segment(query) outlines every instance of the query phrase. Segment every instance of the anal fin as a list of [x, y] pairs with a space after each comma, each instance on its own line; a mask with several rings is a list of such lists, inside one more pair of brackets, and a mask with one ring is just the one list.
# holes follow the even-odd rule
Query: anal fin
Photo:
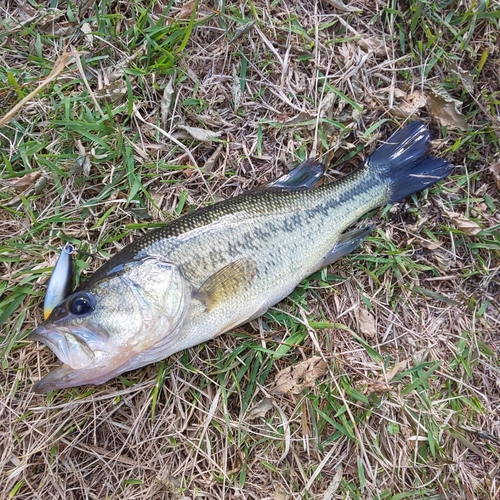
[[350, 253], [359, 246], [362, 242], [370, 233], [374, 226], [367, 226], [363, 228], [358, 229], [342, 234], [334, 246], [325, 257], [318, 268], [319, 269], [331, 264], [342, 257]]

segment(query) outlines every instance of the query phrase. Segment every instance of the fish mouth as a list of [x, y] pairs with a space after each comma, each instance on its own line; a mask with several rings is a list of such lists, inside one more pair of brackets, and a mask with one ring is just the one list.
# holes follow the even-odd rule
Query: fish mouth
[[42, 324], [26, 337], [30, 340], [42, 342], [54, 352], [60, 361], [73, 370], [77, 370], [85, 368], [89, 366], [94, 362], [95, 356], [94, 352], [87, 344], [87, 343], [68, 329], [55, 329], [52, 327], [48, 327]]
[[61, 326], [55, 327], [51, 324], [47, 325], [43, 323], [27, 336], [29, 340], [42, 342], [53, 351], [62, 363], [33, 385], [34, 393], [41, 394], [59, 389], [84, 385], [97, 385], [101, 384], [125, 371], [127, 365], [134, 352], [127, 351], [111, 356], [108, 348], [105, 344], [105, 334], [101, 331], [91, 332], [81, 325], [70, 328]]

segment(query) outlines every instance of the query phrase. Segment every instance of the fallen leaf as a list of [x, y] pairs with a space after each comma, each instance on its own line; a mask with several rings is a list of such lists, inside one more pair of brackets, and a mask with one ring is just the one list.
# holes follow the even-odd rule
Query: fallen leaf
[[362, 10], [358, 8], [344, 4], [341, 0], [326, 0], [327, 3], [339, 10], [343, 12], [362, 12]]
[[127, 87], [125, 81], [120, 79], [116, 79], [103, 87], [94, 91], [95, 96], [100, 99], [105, 98], [114, 101], [120, 100], [127, 92]]
[[482, 228], [476, 223], [472, 221], [463, 215], [457, 212], [451, 212], [443, 209], [443, 214], [451, 221], [456, 228], [460, 230], [469, 235], [475, 235], [482, 231]]
[[34, 194], [37, 195], [42, 193], [45, 189], [47, 185], [48, 181], [48, 179], [46, 175], [42, 175], [35, 183], [34, 188]]
[[396, 115], [406, 118], [416, 113], [427, 104], [427, 97], [422, 92], [416, 91], [407, 96], [400, 104], [393, 107], [392, 110]]
[[314, 356], [293, 366], [288, 367], [278, 372], [275, 378], [275, 384], [274, 393], [283, 394], [300, 394], [305, 388], [314, 386], [318, 378], [325, 375], [327, 371], [327, 363], [323, 361], [320, 356]]
[[465, 70], [460, 67], [454, 62], [450, 64], [450, 69], [454, 74], [458, 75], [465, 89], [472, 95], [474, 94], [474, 78], [469, 71]]
[[299, 112], [297, 115], [285, 121], [284, 121], [283, 125], [288, 126], [293, 126], [301, 124], [315, 128], [314, 127], [314, 123], [305, 124], [304, 122], [309, 122], [317, 117], [307, 112]]
[[184, 130], [195, 139], [204, 142], [209, 142], [216, 138], [218, 138], [221, 134], [221, 132], [215, 132], [197, 127], [192, 127], [185, 125], [177, 125], [177, 128]]
[[245, 417], [245, 420], [253, 420], [260, 417], [265, 417], [265, 414], [274, 407], [272, 398], [264, 398], [258, 403], [250, 409]]
[[427, 93], [427, 103], [431, 114], [437, 118], [442, 126], [464, 130], [467, 130], [467, 123], [465, 117], [461, 112], [462, 102], [452, 98], [447, 92], [442, 89], [435, 89]]
[[335, 474], [332, 480], [327, 488], [324, 493], [322, 500], [332, 500], [334, 497], [341, 483], [343, 475], [343, 468], [340, 463], [335, 469]]
[[239, 108], [241, 101], [242, 94], [240, 77], [237, 70], [236, 65], [233, 65], [232, 74], [232, 88], [231, 86], [232, 92], [233, 104], [235, 111]]
[[15, 189], [21, 191], [30, 187], [35, 184], [40, 177], [42, 172], [38, 171], [34, 171], [19, 177], [9, 179], [5, 179], [1, 181], [4, 185]]
[[255, 24], [255, 23], [254, 19], [244, 25], [235, 30], [233, 37], [231, 38], [231, 42], [233, 42], [244, 35], [250, 32], [253, 28]]
[[430, 240], [421, 239], [417, 239], [419, 240], [416, 240], [419, 245], [429, 250], [435, 250], [441, 247], [442, 243], [437, 243]]
[[386, 47], [383, 40], [375, 36], [368, 36], [360, 39], [358, 43], [361, 47], [375, 54], [380, 56], [386, 54]]
[[337, 100], [337, 95], [333, 92], [328, 92], [321, 101], [320, 106], [320, 117], [332, 118], [333, 114], [334, 106]]
[[210, 172], [213, 171], [215, 164], [221, 153], [224, 145], [223, 143], [220, 143], [212, 154], [205, 163], [204, 166], [205, 169]]
[[189, 19], [192, 15], [197, 4], [197, 0], [190, 0], [184, 4], [179, 12], [176, 17], [179, 19]]
[[489, 169], [492, 174], [494, 179], [496, 183], [497, 190], [500, 191], [500, 163], [496, 163], [489, 165]]
[[161, 122], [164, 127], [166, 127], [168, 117], [172, 99], [174, 93], [173, 84], [173, 77], [171, 77], [165, 87], [161, 101], [160, 105], [161, 111]]
[[376, 322], [374, 316], [367, 310], [361, 307], [358, 310], [358, 323], [360, 332], [366, 337], [370, 338], [374, 338], [376, 335]]
[[288, 500], [289, 496], [286, 491], [281, 485], [277, 484], [275, 484], [275, 490], [273, 493], [273, 497], [272, 495], [273, 500]]
[[369, 382], [361, 384], [358, 387], [362, 394], [367, 395], [375, 393], [378, 394], [382, 394], [393, 390], [393, 386], [384, 381], [376, 380], [370, 380]]
[[408, 360], [403, 360], [395, 365], [395, 366], [388, 370], [382, 378], [386, 381], [390, 383], [395, 376], [406, 367], [407, 361]]

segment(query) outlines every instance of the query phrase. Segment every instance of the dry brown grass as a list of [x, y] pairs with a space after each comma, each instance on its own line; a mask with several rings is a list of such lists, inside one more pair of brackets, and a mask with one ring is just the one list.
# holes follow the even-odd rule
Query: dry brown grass
[[[0, 393], [0, 497], [22, 499], [262, 499], [337, 498], [500, 499], [500, 305], [499, 191], [488, 165], [498, 163], [499, 93], [498, 4], [395, 2], [364, 1], [345, 5], [335, 2], [253, 2], [215, 5], [200, 2], [190, 40], [167, 68], [159, 57], [181, 45], [192, 10], [177, 1], [163, 19], [167, 2], [154, 2], [145, 18], [184, 31], [174, 46], [155, 38], [162, 50], [149, 57], [143, 41], [156, 36], [150, 24], [133, 30], [146, 3], [128, 1], [49, 8], [21, 2], [3, 2], [0, 38], [1, 116], [47, 77], [69, 40], [78, 48], [57, 80], [28, 102], [1, 131], [4, 181], [37, 170], [41, 179], [23, 186], [2, 185], [0, 210], [2, 319]], [[49, 350], [21, 340], [42, 320], [41, 300], [62, 233], [85, 250], [113, 254], [142, 230], [135, 207], [147, 208], [152, 222], [162, 222], [180, 211], [235, 194], [272, 180], [308, 155], [330, 160], [329, 179], [349, 171], [406, 118], [415, 100], [441, 85], [464, 104], [463, 116], [449, 112], [450, 125], [466, 122], [469, 129], [443, 128], [426, 106], [412, 110], [428, 122], [436, 138], [435, 151], [457, 164], [455, 174], [429, 193], [368, 217], [379, 228], [359, 252], [308, 280], [260, 321], [98, 387], [64, 390], [45, 396], [34, 395], [30, 387], [57, 362]], [[278, 395], [272, 390], [275, 373], [317, 353], [328, 361], [328, 374], [299, 395]], [[192, 140], [179, 123], [221, 132], [219, 142]], [[160, 120], [162, 93], [175, 72], [174, 94], [167, 121]], [[458, 213], [480, 225], [484, 232], [473, 234], [445, 211]], [[68, 10], [90, 26], [94, 39], [76, 34], [80, 23], [68, 15]], [[101, 261], [79, 257], [83, 275], [89, 275]], [[74, 169], [77, 157], [90, 159], [90, 171]], [[250, 410], [266, 400], [269, 409], [253, 419]], [[234, 33], [252, 20], [256, 22], [235, 40]], [[135, 181], [145, 189], [131, 196]]]

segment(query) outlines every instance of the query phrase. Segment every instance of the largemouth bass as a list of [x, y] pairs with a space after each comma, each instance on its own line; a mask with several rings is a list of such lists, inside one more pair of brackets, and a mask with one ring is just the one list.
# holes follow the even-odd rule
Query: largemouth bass
[[323, 171], [320, 162], [308, 160], [290, 174], [270, 185], [194, 211], [150, 232], [127, 246], [101, 267], [82, 287], [55, 307], [48, 318], [28, 336], [43, 342], [52, 349], [63, 364], [35, 384], [35, 390], [41, 393], [60, 388], [89, 384], [100, 384], [122, 373], [163, 359], [179, 351], [211, 339], [262, 314], [293, 291], [303, 279], [353, 250], [366, 236], [371, 228], [359, 229], [343, 234], [344, 230], [366, 212], [386, 203], [395, 202], [446, 177], [453, 167], [449, 162], [429, 155], [430, 143], [429, 132], [421, 122], [414, 122], [395, 134], [366, 160], [360, 168], [338, 181], [314, 188]]

